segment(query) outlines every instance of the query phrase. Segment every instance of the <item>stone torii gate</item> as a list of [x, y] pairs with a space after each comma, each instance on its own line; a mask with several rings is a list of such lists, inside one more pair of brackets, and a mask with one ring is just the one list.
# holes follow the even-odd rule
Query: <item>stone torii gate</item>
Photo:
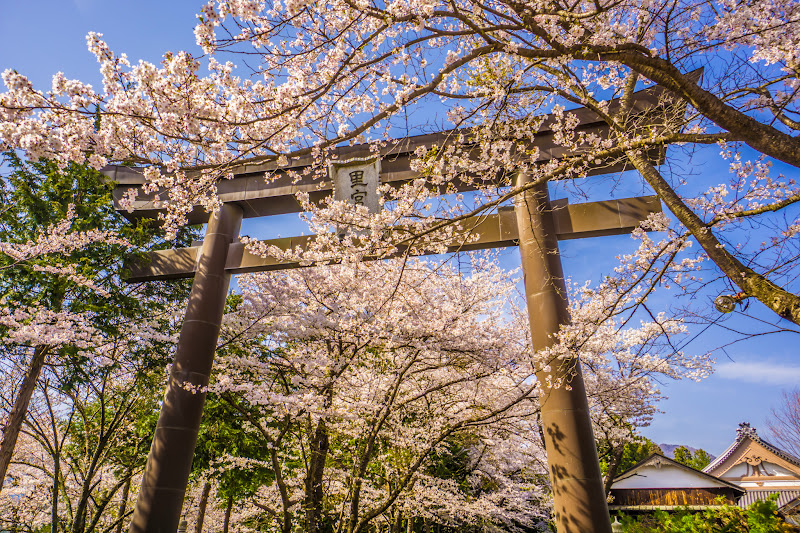
[[[300, 158], [279, 169], [274, 163], [245, 162], [237, 168], [233, 179], [219, 182], [218, 193], [222, 206], [216, 218], [197, 208], [189, 216], [189, 223], [209, 223], [202, 246], [152, 252], [147, 261], [130, 265], [130, 282], [194, 277], [175, 357], [130, 529], [131, 533], [174, 533], [178, 527], [206, 394], [187, 391], [182, 384], [208, 385], [231, 274], [291, 268], [301, 266], [251, 254], [237, 240], [242, 219], [301, 211], [293, 194], [306, 190], [316, 202], [331, 192], [331, 181], [302, 180], [296, 184], [281, 169], [297, 169], [312, 164], [310, 158]], [[474, 236], [470, 239], [459, 238], [451, 243], [450, 252], [520, 245], [533, 349], [538, 350], [551, 346], [559, 326], [569, 322], [568, 305], [557, 240], [628, 233], [651, 213], [661, 211], [660, 201], [654, 196], [568, 205], [566, 201], [550, 201], [546, 184], [533, 187], [517, 197], [514, 207], [500, 207], [497, 213], [469, 218], [461, 223], [463, 234]], [[555, 516], [559, 532], [610, 533], [611, 529], [580, 364], [576, 355], [555, 365], [548, 374], [554, 380], [562, 379], [571, 386], [543, 391], [541, 414], [554, 500]], [[448, 139], [446, 132], [401, 139], [380, 153], [379, 178], [382, 183], [397, 184], [417, 177], [409, 165], [417, 146], [442, 146]], [[656, 87], [636, 93], [634, 109], [655, 123], [664, 113], [664, 90]], [[118, 184], [113, 193], [117, 201], [132, 188], [139, 188], [145, 181], [138, 171], [125, 167], [108, 167], [103, 172]], [[158, 212], [158, 195], [139, 195], [128, 218], [155, 217]], [[543, 131], [534, 139], [543, 160], [567, 156], [565, 149], [552, 143], [552, 132]], [[574, 110], [581, 130], [607, 136], [608, 127], [587, 109]], [[273, 239], [267, 242], [283, 249], [301, 247], [315, 236]], [[370, 156], [367, 146], [337, 148], [339, 160]], [[516, 185], [525, 185], [530, 178], [523, 174], [516, 176]], [[657, 162], [663, 161], [663, 150], [649, 155]], [[266, 184], [264, 172], [271, 172], [277, 177]], [[537, 379], [544, 380], [548, 375], [538, 372]], [[620, 167], [595, 172], [616, 172]]]

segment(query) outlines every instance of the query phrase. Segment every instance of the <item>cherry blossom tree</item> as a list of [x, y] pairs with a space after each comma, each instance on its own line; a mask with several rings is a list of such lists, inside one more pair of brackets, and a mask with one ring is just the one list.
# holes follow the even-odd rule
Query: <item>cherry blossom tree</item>
[[[394, 136], [447, 129], [441, 145], [416, 151], [413, 170], [421, 177], [395, 187], [381, 187], [383, 211], [376, 213], [328, 200], [316, 205], [305, 192], [297, 196], [318, 239], [307, 250], [279, 252], [251, 239], [250, 250], [311, 264], [444, 250], [464, 217], [488, 212], [529, 188], [571, 178], [573, 192], [586, 195], [586, 175], [607, 170], [636, 169], [632, 180], [658, 195], [671, 217], [653, 217], [645, 226], [662, 231], [664, 238], [641, 238], [642, 246], [583, 300], [555, 349], [536, 357], [546, 362], [566, 350], [578, 351], [606, 399], [595, 411], [595, 421], [613, 428], [619, 412], [650, 414], [655, 388], [643, 376], [656, 370], [701, 375], [704, 363], [687, 358], [667, 340], [660, 358], [652, 356], [651, 339], [668, 339], [682, 328], [681, 322], [652, 308], [653, 291], [667, 287], [690, 294], [692, 307], [680, 314], [706, 322], [709, 299], [723, 291], [732, 293], [718, 307], [727, 311], [752, 299], [788, 323], [774, 329], [794, 331], [800, 322], [795, 205], [800, 196], [794, 177], [798, 164], [798, 4], [783, 0], [730, 1], [620, 0], [571, 3], [457, 0], [399, 0], [386, 3], [355, 0], [302, 1], [214, 0], [203, 6], [195, 33], [201, 52], [166, 53], [161, 66], [131, 60], [110, 50], [99, 34], [88, 35], [88, 46], [100, 63], [104, 87], [97, 89], [57, 73], [49, 90], [35, 89], [20, 72], [5, 71], [6, 92], [0, 95], [0, 140], [7, 148], [24, 150], [30, 158], [48, 157], [62, 165], [78, 161], [99, 168], [112, 161], [143, 165], [147, 192], [161, 192], [167, 230], [175, 233], [193, 206], [217, 209], [216, 184], [236, 173], [238, 163], [253, 160], [270, 165], [265, 180], [283, 174], [323, 179], [338, 147], [362, 142], [375, 154], [395, 148]], [[687, 155], [697, 151], [729, 169], [727, 176], [696, 170]], [[583, 106], [607, 125], [604, 135], [584, 130], [573, 108]], [[656, 106], [644, 109], [634, 92], [655, 83], [665, 90]], [[667, 150], [672, 164], [655, 167], [648, 155]], [[437, 201], [438, 193], [462, 190], [465, 183], [477, 192]], [[535, 147], [536, 138], [552, 140], [554, 148], [545, 154]], [[274, 496], [279, 517], [293, 499]], [[510, 177], [521, 172], [530, 176], [525, 185], [514, 186]], [[627, 338], [618, 334], [642, 319], [645, 323]], [[421, 124], [412, 121], [415, 109], [430, 119]], [[613, 403], [619, 378], [627, 387]], [[354, 529], [364, 518], [350, 513]], [[403, 500], [401, 488], [388, 507]], [[608, 358], [626, 363], [617, 371]]]
[[[792, 177], [770, 169], [776, 161], [793, 174], [798, 165], [798, 15], [796, 2], [780, 0], [698, 2], [673, 0], [584, 2], [445, 1], [401, 0], [385, 3], [338, 0], [314, 3], [253, 0], [213, 0], [201, 8], [195, 36], [202, 53], [167, 53], [161, 66], [129, 59], [110, 50], [99, 34], [88, 35], [88, 47], [98, 59], [103, 77], [102, 90], [57, 74], [48, 91], [36, 90], [22, 74], [11, 70], [3, 73], [7, 91], [0, 96], [0, 141], [35, 158], [87, 162], [99, 169], [108, 162], [124, 161], [144, 164], [150, 190], [163, 190], [168, 226], [174, 230], [194, 204], [216, 209], [215, 183], [232, 175], [238, 162], [253, 158], [274, 163], [276, 169], [291, 169], [301, 156], [311, 156], [316, 164], [310, 172], [323, 176], [330, 149], [345, 142], [370, 142], [376, 151], [388, 145], [416, 108], [437, 119], [415, 126], [418, 131], [456, 127], [446, 144], [419, 156], [418, 168], [428, 183], [443, 185], [466, 179], [484, 191], [474, 208], [485, 211], [519, 192], [504, 177], [517, 171], [533, 174], [527, 188], [555, 179], [585, 176], [589, 168], [625, 164], [637, 170], [644, 186], [655, 191], [675, 218], [675, 239], [696, 243], [711, 265], [711, 279], [721, 277], [733, 294], [731, 305], [752, 297], [781, 317], [800, 323], [800, 304], [792, 276], [796, 255], [791, 207], [800, 197]], [[649, 150], [674, 145], [696, 147], [718, 144], [731, 173], [727, 178], [696, 179], [676, 166], [658, 170], [642, 155]], [[432, 192], [419, 184], [385, 194], [408, 210], [350, 222], [363, 227], [383, 226], [422, 217], [428, 224], [415, 227], [402, 243], [430, 234], [431, 213], [422, 209]], [[653, 82], [667, 89], [669, 97], [659, 118], [642, 121], [633, 91]], [[581, 131], [569, 108], [585, 105], [609, 126], [606, 138]], [[531, 146], [531, 140], [546, 132], [562, 150], [551, 160]], [[755, 243], [746, 240], [754, 226], [767, 236]], [[439, 214], [448, 225], [455, 214], [447, 209]], [[385, 241], [387, 233], [379, 230], [372, 241]], [[540, 117], [554, 111], [546, 124]], [[343, 213], [325, 213], [340, 220]]]
[[157, 397], [153, 392], [153, 384], [162, 381], [153, 377], [131, 379], [131, 370], [115, 365], [78, 384], [63, 381], [63, 377], [48, 369], [40, 379], [11, 464], [4, 493], [0, 498], [0, 524], [7, 528], [33, 531], [46, 527], [54, 531], [82, 532], [87, 531], [119, 531], [132, 513], [131, 496], [135, 496], [155, 423]]
[[[555, 349], [532, 355], [523, 314], [510, 306], [515, 280], [489, 257], [474, 257], [465, 274], [453, 265], [400, 260], [347, 264], [241, 277], [241, 303], [226, 318], [226, 342], [244, 347], [222, 356], [210, 390], [233, 406], [268, 445], [269, 456], [230, 457], [217, 468], [265, 468], [272, 471], [271, 481], [237, 507], [241, 521], [265, 513], [286, 533], [298, 524], [310, 532], [330, 527], [355, 533], [378, 523], [395, 532], [418, 518], [446, 525], [489, 523], [512, 529], [534, 526], [548, 511], [545, 461], [538, 420], [538, 386], [555, 386], [534, 381], [535, 368], [576, 349], [591, 370], [587, 379], [598, 425], [620, 424], [609, 412], [630, 423], [644, 424], [656, 394], [653, 376], [700, 377], [708, 371], [708, 360], [659, 349], [665, 337], [682, 334], [681, 324], [661, 317], [634, 328], [608, 320], [598, 324], [580, 317], [592, 316], [601, 292], [587, 290], [573, 305], [574, 322]], [[436, 466], [457, 463], [462, 476], [442, 475]]]
[[[120, 272], [124, 254], [137, 247], [154, 246], [162, 242], [157, 229], [146, 224], [131, 225], [114, 210], [111, 200], [111, 186], [96, 172], [72, 164], [62, 171], [47, 161], [26, 163], [13, 154], [8, 154], [13, 171], [4, 179], [3, 195], [6, 206], [0, 216], [0, 292], [3, 304], [0, 308], [0, 339], [4, 346], [1, 364], [10, 379], [12, 397], [3, 416], [3, 435], [0, 447], [0, 490], [31, 400], [43, 369], [47, 367], [58, 369], [64, 379], [92, 379], [86, 372], [113, 363], [108, 354], [117, 344], [111, 340], [124, 331], [142, 341], [164, 339], [164, 324], [158, 321], [172, 316], [174, 302], [185, 295], [187, 287], [183, 284], [133, 287], [122, 282]], [[131, 327], [125, 321], [135, 317], [139, 320]]]
[[[83, 349], [95, 343], [99, 333], [84, 314], [65, 306], [70, 288], [108, 293], [98, 287], [94, 280], [77, 270], [69, 256], [99, 242], [121, 245], [126, 249], [129, 245], [111, 232], [94, 229], [85, 232], [73, 227], [76, 216], [74, 203], [58, 202], [59, 192], [51, 190], [50, 194], [37, 197], [34, 173], [26, 172], [23, 162], [12, 154], [11, 161], [15, 168], [7, 182], [6, 198], [11, 204], [4, 214], [3, 240], [1, 244], [3, 269], [3, 307], [0, 313], [6, 343], [11, 345], [4, 358], [5, 367], [27, 366], [4, 426], [2, 444], [0, 448], [0, 480], [4, 479], [23, 420], [43, 366], [49, 355], [63, 346]], [[52, 216], [52, 204], [62, 211]], [[58, 222], [45, 227], [46, 222], [61, 218]]]
[[[326, 523], [336, 523], [346, 531], [361, 531], [376, 521], [402, 522], [410, 516], [438, 515], [436, 506], [447, 506], [451, 520], [474, 521], [474, 514], [493, 508], [488, 501], [469, 507], [455, 484], [424, 473], [427, 459], [450, 439], [466, 433], [479, 441], [504, 433], [525, 435], [529, 431], [514, 431], [536, 408], [532, 400], [536, 385], [530, 381], [530, 359], [508, 325], [502, 326], [497, 312], [512, 285], [503, 281], [504, 273], [486, 264], [483, 274], [466, 278], [444, 265], [439, 271], [420, 263], [396, 262], [335, 266], [277, 275], [255, 275], [239, 280], [244, 299], [237, 313], [229, 318], [230, 327], [260, 336], [261, 351], [221, 358], [220, 373], [211, 390], [245, 400], [243, 414], [255, 407], [271, 416], [251, 419], [269, 446], [275, 481], [258, 494], [259, 509], [273, 510], [283, 532], [291, 531], [294, 521], [300, 520], [308, 531], [323, 531]], [[534, 518], [540, 513], [535, 505], [526, 512]], [[533, 525], [522, 513], [520, 523]]]
[[[163, 337], [170, 327], [166, 321], [153, 320], [152, 325], [132, 324], [111, 335], [102, 336], [104, 342], [85, 349], [103, 363], [67, 369], [52, 363], [45, 366], [37, 384], [5, 482], [7, 488], [0, 497], [0, 516], [4, 527], [35, 530], [45, 527], [51, 530], [78, 533], [86, 531], [120, 531], [132, 511], [130, 498], [135, 496], [156, 420], [159, 397], [157, 391], [164, 382], [163, 366], [168, 348], [174, 341]], [[7, 410], [15, 403], [14, 382], [10, 380], [0, 396], [0, 406]]]
[[[120, 532], [133, 510], [131, 498], [135, 499], [157, 417], [159, 394], [165, 380], [164, 367], [174, 345], [179, 313], [174, 296], [184, 291], [179, 287], [133, 293], [142, 299], [123, 312], [131, 321], [113, 320], [121, 311], [109, 304], [123, 302], [122, 294], [106, 280], [111, 296], [99, 302], [109, 303], [107, 310], [98, 304], [92, 313], [83, 313], [94, 334], [82, 345], [69, 344], [55, 345], [35, 382], [36, 389], [32, 395], [4, 481], [5, 490], [0, 496], [0, 525], [19, 531], [58, 530], [79, 533], [87, 531]], [[8, 355], [15, 350], [25, 352], [25, 346], [9, 343], [2, 365], [9, 373], [0, 390], [0, 412], [13, 412], [18, 403], [20, 383], [15, 377], [27, 370]], [[103, 253], [96, 253], [95, 259], [103, 260]], [[110, 274], [110, 279], [120, 282], [118, 276]]]

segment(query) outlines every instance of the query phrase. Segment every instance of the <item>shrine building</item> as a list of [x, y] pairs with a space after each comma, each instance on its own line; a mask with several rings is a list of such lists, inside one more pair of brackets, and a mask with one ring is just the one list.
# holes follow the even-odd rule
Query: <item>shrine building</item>
[[777, 494], [778, 511], [790, 524], [800, 524], [800, 458], [793, 455], [762, 439], [748, 423], [741, 423], [736, 432], [736, 439], [727, 449], [701, 471], [679, 463], [659, 453], [652, 454], [615, 478], [611, 487], [609, 498], [609, 510], [635, 514], [661, 510], [669, 511], [684, 508], [697, 511], [723, 505], [737, 505], [744, 508], [759, 500], [766, 500], [770, 495]]
[[784, 451], [759, 437], [755, 429], [748, 423], [741, 423], [736, 431], [737, 435], [735, 441], [721, 454], [705, 468], [703, 472], [739, 486], [746, 491], [739, 501], [740, 506], [745, 507], [774, 493], [778, 494], [777, 506], [783, 513], [793, 509], [795, 513], [800, 511], [800, 458]]

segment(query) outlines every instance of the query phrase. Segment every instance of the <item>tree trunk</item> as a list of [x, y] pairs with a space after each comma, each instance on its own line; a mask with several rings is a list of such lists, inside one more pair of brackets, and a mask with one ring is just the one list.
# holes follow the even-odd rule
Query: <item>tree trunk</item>
[[71, 529], [70, 528], [71, 533], [84, 533], [86, 529], [86, 524], [89, 501], [91, 494], [92, 485], [91, 484], [91, 475], [92, 471], [87, 472], [87, 477], [84, 481], [82, 488], [81, 496], [77, 503]]
[[23, 380], [6, 424], [3, 429], [2, 442], [0, 446], [0, 493], [2, 488], [21, 428], [27, 413], [32, 395], [34, 391], [46, 357], [50, 349], [50, 345], [37, 345], [35, 349], [26, 374]]
[[611, 461], [609, 464], [608, 469], [604, 483], [604, 489], [607, 497], [610, 493], [610, 489], [617, 472], [625, 447], [624, 443], [621, 443], [614, 451], [611, 457]]
[[800, 325], [800, 297], [784, 289], [745, 265], [719, 242], [708, 225], [691, 209], [684, 202], [649, 161], [637, 152], [630, 151], [625, 154], [675, 217], [689, 230], [709, 257], [729, 279], [734, 284], [738, 286], [745, 296], [756, 298], [779, 316]]
[[323, 526], [323, 480], [325, 464], [329, 447], [329, 439], [326, 426], [323, 419], [320, 418], [310, 444], [310, 457], [308, 471], [305, 481], [305, 498], [306, 532], [311, 533], [321, 533]]
[[691, 75], [682, 73], [668, 61], [657, 57], [648, 57], [632, 52], [607, 57], [612, 60], [619, 61], [653, 81], [666, 87], [687, 100], [697, 110], [722, 128], [732, 133], [735, 138], [743, 141], [756, 150], [800, 169], [800, 138], [791, 136], [768, 124], [764, 124], [729, 105], [713, 94], [701, 88]]
[[[60, 460], [57, 453], [53, 457], [54, 461], [51, 506], [51, 533], [57, 533], [59, 529], [58, 518], [58, 500], [59, 488], [60, 466]], [[55, 446], [59, 445], [56, 441]]]
[[211, 487], [211, 483], [207, 480], [204, 485], [199, 504], [198, 511], [197, 521], [195, 525], [195, 533], [202, 533], [202, 529], [208, 501], [210, 493]]
[[131, 482], [132, 474], [129, 470], [127, 479], [123, 487], [121, 501], [118, 510], [118, 522], [116, 528], [116, 533], [122, 533], [125, 512], [126, 512], [127, 503]]
[[93, 486], [92, 481], [99, 467], [99, 463], [101, 456], [107, 445], [109, 434], [107, 433], [103, 434], [101, 429], [101, 434], [96, 448], [92, 456], [90, 463], [86, 469], [85, 474], [85, 478], [82, 485], [81, 495], [75, 510], [71, 533], [83, 533], [87, 528], [87, 515], [92, 494]]
[[233, 501], [233, 497], [232, 495], [228, 497], [227, 504], [224, 517], [223, 533], [229, 533], [230, 517], [232, 511]]

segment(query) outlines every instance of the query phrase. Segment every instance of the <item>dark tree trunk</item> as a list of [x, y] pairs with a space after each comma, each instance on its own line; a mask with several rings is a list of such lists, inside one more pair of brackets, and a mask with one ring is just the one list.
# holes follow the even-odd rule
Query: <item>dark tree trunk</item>
[[119, 506], [118, 511], [118, 522], [116, 528], [116, 533], [122, 533], [124, 518], [127, 506], [127, 501], [131, 484], [132, 472], [128, 472], [128, 478], [123, 486], [122, 493], [122, 500]]
[[85, 473], [85, 478], [82, 487], [81, 496], [77, 504], [71, 529], [71, 533], [83, 533], [87, 528], [87, 515], [92, 494], [93, 485], [92, 481], [99, 467], [100, 460], [103, 453], [107, 446], [110, 434], [107, 432], [103, 435], [102, 430], [95, 450]]
[[233, 497], [232, 495], [228, 497], [224, 518], [223, 533], [229, 533], [230, 517], [232, 511], [233, 501]]
[[320, 419], [310, 443], [310, 457], [307, 475], [305, 481], [305, 499], [304, 504], [306, 519], [306, 532], [311, 533], [320, 533], [323, 529], [323, 480], [325, 464], [329, 447], [329, 438], [324, 420]]
[[[54, 462], [51, 507], [51, 533], [57, 533], [59, 529], [58, 512], [59, 476], [60, 478], [60, 461], [57, 453], [53, 457]], [[55, 445], [58, 445], [56, 441]]]
[[3, 439], [0, 445], [0, 491], [1, 491], [20, 431], [28, 410], [31, 398], [34, 391], [50, 346], [46, 345], [38, 345], [35, 349], [26, 374], [23, 380], [8, 419], [3, 429]]
[[399, 509], [396, 514], [395, 520], [393, 525], [392, 526], [392, 533], [401, 533], [402, 525], [402, 513]]
[[211, 483], [207, 480], [204, 485], [199, 504], [197, 521], [195, 527], [195, 533], [202, 533], [203, 523], [211, 488]]
[[611, 456], [611, 460], [608, 469], [604, 483], [604, 488], [606, 496], [608, 496], [610, 492], [611, 486], [616, 475], [625, 447], [624, 442], [616, 448]]

